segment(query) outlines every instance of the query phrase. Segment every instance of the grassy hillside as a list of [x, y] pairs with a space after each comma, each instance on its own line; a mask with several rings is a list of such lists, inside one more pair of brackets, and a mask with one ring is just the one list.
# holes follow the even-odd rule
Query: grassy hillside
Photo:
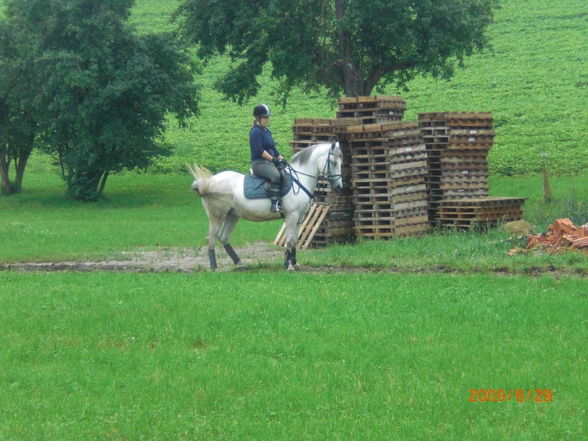
[[[588, 3], [584, 0], [564, 0], [557, 2], [546, 0], [504, 0], [490, 31], [494, 50], [471, 57], [450, 82], [420, 78], [409, 84], [409, 92], [388, 88], [384, 93], [404, 95], [410, 107], [404, 119], [414, 120], [419, 112], [442, 111], [490, 111], [494, 113], [497, 136], [490, 158], [491, 171], [495, 174], [512, 175], [539, 172], [542, 167], [541, 152], [547, 152], [550, 170], [559, 174], [573, 174], [588, 169], [587, 143], [584, 135], [588, 127]], [[218, 58], [208, 65], [199, 81], [203, 86], [200, 117], [194, 120], [190, 128], [182, 130], [171, 120], [166, 140], [176, 147], [175, 155], [160, 162], [152, 171], [180, 171], [186, 161], [195, 161], [215, 170], [229, 168], [244, 170], [248, 168], [248, 132], [251, 108], [257, 102], [267, 102], [273, 109], [272, 128], [280, 149], [288, 155], [292, 120], [303, 117], [334, 117], [335, 108], [321, 96], [306, 96], [294, 92], [286, 110], [276, 107], [273, 92], [275, 85], [266, 74], [259, 97], [243, 107], [224, 100], [211, 86], [231, 62], [227, 58]], [[170, 16], [180, 2], [176, 0], [136, 0], [132, 21], [141, 32], [155, 32], [173, 29]]]
[[[491, 172], [509, 175], [540, 171], [542, 165], [541, 152], [547, 151], [551, 170], [561, 174], [576, 173], [588, 167], [584, 134], [588, 128], [588, 3], [584, 0], [563, 0], [559, 2], [544, 0], [507, 0], [497, 13], [495, 23], [490, 29], [494, 50], [468, 59], [464, 68], [449, 82], [421, 78], [411, 82], [408, 92], [388, 88], [385, 93], [402, 94], [408, 102], [407, 120], [414, 120], [419, 112], [440, 111], [493, 111], [498, 136], [490, 158]], [[257, 102], [274, 103], [272, 92], [274, 85], [267, 76], [259, 98], [243, 107], [226, 101], [210, 87], [229, 62], [225, 59], [218, 59], [206, 68], [204, 77], [200, 79], [204, 87], [201, 115], [189, 130], [180, 130], [171, 125], [167, 139], [177, 147], [176, 156], [163, 162], [162, 169], [179, 167], [186, 161], [196, 161], [214, 168], [231, 168], [244, 169], [248, 166], [247, 133], [250, 122], [250, 107]], [[335, 109], [320, 96], [305, 96], [295, 93], [284, 111], [274, 105], [272, 128], [282, 150], [289, 151], [290, 129], [294, 117], [333, 117]], [[133, 21], [143, 29], [154, 30], [169, 27], [163, 16], [171, 13], [179, 1], [137, 0]]]

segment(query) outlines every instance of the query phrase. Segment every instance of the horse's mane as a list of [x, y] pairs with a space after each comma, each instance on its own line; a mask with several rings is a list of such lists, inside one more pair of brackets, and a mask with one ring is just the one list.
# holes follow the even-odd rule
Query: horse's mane
[[309, 162], [310, 158], [314, 152], [321, 144], [314, 144], [298, 152], [292, 156], [290, 162], [295, 163], [301, 166], [305, 165]]

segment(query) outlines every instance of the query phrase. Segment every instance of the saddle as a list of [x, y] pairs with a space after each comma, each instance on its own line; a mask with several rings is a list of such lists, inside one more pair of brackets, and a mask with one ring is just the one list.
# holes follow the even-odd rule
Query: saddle
[[[270, 180], [265, 179], [251, 174], [247, 174], [244, 179], [244, 194], [247, 199], [269, 199], [270, 197], [269, 193], [270, 185]], [[289, 192], [292, 187], [292, 180], [290, 175], [285, 174], [285, 179], [282, 180], [280, 191], [280, 197], [284, 196]]]

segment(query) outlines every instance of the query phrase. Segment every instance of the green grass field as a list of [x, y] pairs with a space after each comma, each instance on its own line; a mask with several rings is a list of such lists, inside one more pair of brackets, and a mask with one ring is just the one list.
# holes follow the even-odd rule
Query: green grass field
[[[6, 274], [0, 274], [0, 334], [3, 340], [0, 356], [0, 439], [7, 440], [325, 440], [583, 440], [588, 436], [586, 383], [588, 302], [584, 280], [479, 276], [354, 275], [252, 274], [143, 275], [98, 273], [88, 274]], [[468, 402], [471, 388], [532, 391], [532, 401], [475, 402]], [[552, 389], [552, 402], [535, 402], [535, 389]]]

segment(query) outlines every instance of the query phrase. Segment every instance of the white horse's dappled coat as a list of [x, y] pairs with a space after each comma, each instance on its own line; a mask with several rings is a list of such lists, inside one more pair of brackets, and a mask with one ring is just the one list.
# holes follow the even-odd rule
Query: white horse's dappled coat
[[[252, 221], [266, 221], [281, 218], [281, 213], [270, 212], [271, 201], [267, 199], [247, 199], [244, 195], [244, 175], [233, 171], [226, 171], [213, 175], [205, 168], [194, 166], [189, 168], [195, 180], [191, 187], [201, 198], [209, 220], [209, 229], [208, 240], [211, 269], [216, 269], [215, 243], [216, 239], [220, 241], [229, 255], [238, 266], [243, 264], [229, 243], [229, 237], [240, 218]], [[290, 164], [295, 171], [294, 177], [313, 194], [317, 184], [318, 176], [322, 174], [328, 178], [332, 188], [337, 189], [342, 187], [341, 175], [342, 155], [338, 143], [324, 143], [311, 146], [292, 156]], [[299, 227], [311, 204], [311, 199], [295, 181], [291, 190], [282, 197], [282, 211], [286, 224], [286, 267], [293, 270], [296, 265], [296, 245]]]

